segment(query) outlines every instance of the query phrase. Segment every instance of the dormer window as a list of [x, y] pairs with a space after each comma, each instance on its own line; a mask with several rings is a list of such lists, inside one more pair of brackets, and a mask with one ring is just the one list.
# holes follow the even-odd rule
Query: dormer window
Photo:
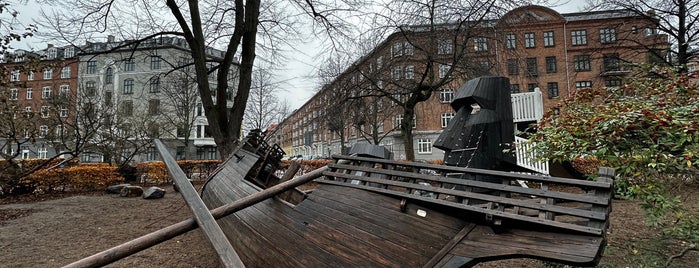
[[74, 47], [68, 47], [64, 49], [64, 58], [69, 58], [73, 57], [75, 53], [74, 51]]
[[47, 58], [51, 60], [51, 59], [55, 59], [57, 56], [57, 49], [54, 47], [52, 47], [47, 50]]

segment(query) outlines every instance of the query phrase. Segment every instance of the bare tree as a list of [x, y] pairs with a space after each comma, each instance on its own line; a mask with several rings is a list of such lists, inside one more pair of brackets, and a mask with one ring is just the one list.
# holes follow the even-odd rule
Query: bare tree
[[[161, 90], [165, 97], [168, 103], [164, 106], [163, 113], [169, 115], [167, 120], [163, 123], [176, 129], [176, 137], [182, 137], [182, 143], [185, 148], [188, 148], [191, 140], [191, 131], [194, 127], [198, 115], [197, 110], [199, 104], [198, 91], [194, 78], [190, 73], [188, 68], [180, 68], [162, 76], [165, 82]], [[189, 158], [189, 150], [185, 150], [183, 156], [184, 160]]]
[[[673, 65], [678, 65], [681, 72], [687, 72], [686, 65], [698, 56], [699, 48], [697, 43], [699, 40], [699, 4], [692, 0], [661, 1], [655, 0], [587, 0], [587, 10], [620, 9], [626, 9], [633, 13], [646, 19], [650, 22], [658, 21], [660, 25], [656, 26], [652, 24], [646, 25], [639, 25], [646, 36], [655, 36], [659, 34], [666, 34], [671, 38], [670, 57], [665, 57], [665, 52], [655, 49], [655, 47], [648, 47], [651, 52], [655, 53], [655, 58]], [[629, 38], [629, 40], [634, 41], [639, 45], [645, 46], [649, 45], [638, 38]]]
[[280, 115], [285, 112], [282, 108], [282, 103], [275, 94], [278, 92], [276, 83], [272, 83], [272, 75], [267, 68], [259, 68], [254, 71], [253, 81], [247, 106], [247, 110], [244, 117], [244, 126], [245, 130], [249, 131], [253, 129], [257, 129], [264, 130], [272, 124], [280, 122]]
[[[47, 28], [47, 38], [58, 38], [73, 43], [108, 32], [138, 44], [144, 40], [158, 36], [173, 35], [184, 37], [188, 45], [196, 81], [209, 126], [222, 157], [227, 157], [234, 148], [242, 128], [243, 117], [252, 84], [253, 67], [258, 51], [257, 46], [273, 49], [278, 44], [284, 43], [285, 38], [296, 32], [298, 20], [307, 16], [297, 16], [305, 13], [326, 31], [333, 34], [344, 31], [340, 10], [350, 11], [361, 7], [361, 1], [348, 0], [325, 3], [300, 0], [262, 2], [258, 0], [212, 1], [200, 1], [196, 0], [182, 1], [170, 0], [153, 2], [133, 0], [44, 0], [43, 2], [62, 9], [44, 15], [41, 25]], [[223, 48], [224, 54], [220, 59], [212, 59], [206, 56], [211, 47]], [[209, 76], [216, 72], [217, 82], [213, 88], [209, 81]], [[237, 73], [237, 85], [230, 85], [228, 78]], [[231, 106], [228, 102], [227, 93], [235, 91]], [[239, 59], [237, 68], [231, 67]]]
[[[428, 100], [436, 92], [447, 86], [453, 87], [456, 82], [463, 81], [467, 78], [489, 73], [494, 59], [488, 56], [476, 56], [469, 48], [473, 48], [493, 35], [485, 24], [487, 20], [499, 17], [513, 5], [514, 1], [494, 1], [388, 1], [381, 12], [377, 14], [377, 25], [385, 25], [372, 30], [380, 32], [389, 32], [389, 28], [395, 30], [388, 39], [392, 40], [390, 58], [377, 62], [376, 68], [362, 73], [372, 85], [363, 97], [376, 97], [388, 99], [401, 110], [402, 116], [399, 127], [402, 135], [407, 159], [414, 160], [413, 130], [417, 105]], [[405, 59], [404, 55], [411, 56]]]

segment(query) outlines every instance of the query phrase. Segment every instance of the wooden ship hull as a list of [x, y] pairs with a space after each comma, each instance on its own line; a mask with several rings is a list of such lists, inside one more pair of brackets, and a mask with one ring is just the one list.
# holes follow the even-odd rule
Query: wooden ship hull
[[[597, 182], [545, 177], [435, 165], [401, 162], [358, 156], [336, 156], [336, 160], [316, 181], [315, 189], [304, 191], [295, 188], [218, 220], [219, 225], [247, 267], [468, 267], [483, 261], [522, 257], [536, 258], [581, 266], [595, 265], [601, 256], [605, 243], [604, 235], [610, 209], [612, 182], [608, 175]], [[202, 188], [201, 197], [210, 210], [259, 192], [283, 181], [274, 174], [282, 154], [280, 147], [266, 145], [260, 136], [248, 139]], [[539, 184], [537, 189], [515, 186], [519, 179]], [[572, 193], [549, 190], [555, 185], [581, 190]], [[484, 176], [490, 177], [487, 181], [477, 179]], [[494, 177], [500, 183], [492, 183]]]

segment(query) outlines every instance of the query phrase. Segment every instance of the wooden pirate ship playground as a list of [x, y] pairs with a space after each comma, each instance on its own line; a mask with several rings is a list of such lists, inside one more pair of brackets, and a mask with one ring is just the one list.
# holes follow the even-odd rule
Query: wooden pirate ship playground
[[[296, 170], [293, 165], [282, 177], [275, 176], [284, 152], [278, 146], [267, 144], [261, 131], [253, 131], [205, 184], [200, 194], [196, 192], [162, 144], [156, 141], [164, 160], [196, 217], [73, 263], [67, 267], [90, 267], [103, 265], [198, 227], [202, 228], [220, 257], [223, 267], [467, 267], [485, 261], [524, 257], [551, 261], [580, 266], [594, 266], [599, 260], [604, 248], [613, 191], [613, 170], [602, 167], [598, 181], [589, 181], [532, 175], [505, 171], [513, 157], [493, 148], [503, 142], [491, 140], [499, 133], [506, 137], [509, 130], [496, 110], [497, 96], [474, 89], [461, 88], [454, 108], [463, 116], [450, 133], [440, 138], [446, 152], [445, 166], [389, 160], [392, 154], [380, 147], [366, 144], [355, 146], [349, 155], [333, 155], [333, 163], [312, 172], [292, 178]], [[489, 88], [506, 83], [499, 78], [484, 78], [464, 86]], [[311, 189], [296, 187], [311, 181], [317, 186]], [[481, 110], [473, 113], [473, 104], [479, 105]], [[509, 89], [495, 87], [504, 93]]]

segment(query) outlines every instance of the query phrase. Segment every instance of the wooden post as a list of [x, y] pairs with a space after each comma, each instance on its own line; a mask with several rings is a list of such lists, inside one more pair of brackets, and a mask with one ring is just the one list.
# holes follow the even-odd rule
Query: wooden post
[[611, 185], [610, 189], [599, 189], [595, 190], [594, 195], [601, 198], [606, 198], [610, 202], [604, 206], [598, 205], [593, 205], [590, 211], [605, 213], [607, 221], [591, 220], [589, 221], [588, 226], [598, 228], [603, 230], [607, 228], [609, 223], [609, 213], [611, 213], [612, 207], [611, 203], [613, 198], [614, 190], [614, 185], [615, 169], [607, 167], [600, 167], [598, 173], [598, 177], [597, 182], [603, 182], [608, 183]]
[[[65, 266], [63, 268], [84, 267], [101, 267], [165, 241], [195, 229], [199, 226], [193, 217], [183, 221], [153, 232], [98, 253]], [[278, 194], [313, 180], [320, 177], [324, 171], [328, 170], [327, 166], [302, 175], [292, 180], [287, 181], [237, 200], [233, 202], [211, 210], [211, 214], [214, 218], [219, 219], [234, 213], [240, 210], [261, 202]]]
[[168, 170], [178, 187], [181, 195], [192, 212], [197, 223], [204, 232], [205, 236], [210, 242], [218, 254], [221, 264], [225, 267], [245, 267], [242, 261], [216, 221], [213, 217], [193, 186], [189, 181], [184, 173], [178, 165], [176, 161], [171, 155], [163, 143], [159, 139], [155, 139], [154, 141]]

